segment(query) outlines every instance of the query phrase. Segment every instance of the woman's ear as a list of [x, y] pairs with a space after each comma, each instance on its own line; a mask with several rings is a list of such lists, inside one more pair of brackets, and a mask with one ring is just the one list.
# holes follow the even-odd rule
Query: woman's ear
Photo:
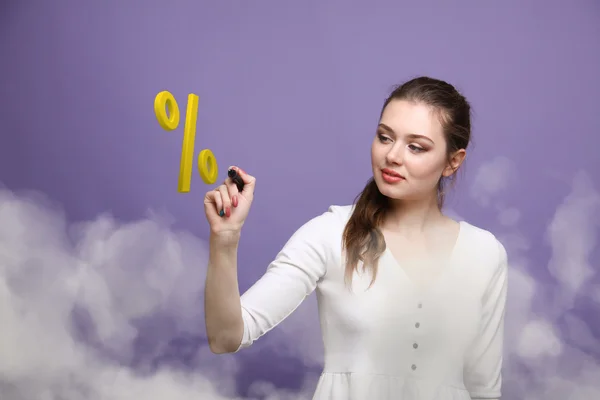
[[458, 169], [466, 157], [466, 149], [460, 149], [453, 154], [449, 160], [447, 165], [442, 174], [444, 177], [448, 177], [455, 173]]

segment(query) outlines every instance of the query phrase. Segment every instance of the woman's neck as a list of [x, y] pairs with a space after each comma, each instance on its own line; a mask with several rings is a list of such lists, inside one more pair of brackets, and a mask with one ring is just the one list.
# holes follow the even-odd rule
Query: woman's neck
[[382, 228], [396, 233], [409, 235], [423, 233], [438, 225], [446, 218], [438, 206], [437, 199], [435, 196], [427, 200], [398, 200], [392, 201], [393, 204], [386, 214], [385, 220]]

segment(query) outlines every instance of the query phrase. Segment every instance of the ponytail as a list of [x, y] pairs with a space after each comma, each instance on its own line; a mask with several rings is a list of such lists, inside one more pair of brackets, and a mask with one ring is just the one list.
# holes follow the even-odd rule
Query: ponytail
[[372, 276], [369, 289], [374, 282], [377, 274], [378, 262], [386, 247], [384, 236], [379, 228], [383, 222], [389, 199], [380, 192], [372, 177], [361, 193], [356, 197], [354, 210], [343, 232], [343, 248], [346, 253], [345, 282], [347, 286], [351, 287], [353, 273], [357, 271], [359, 262], [363, 262], [363, 272], [369, 270]]

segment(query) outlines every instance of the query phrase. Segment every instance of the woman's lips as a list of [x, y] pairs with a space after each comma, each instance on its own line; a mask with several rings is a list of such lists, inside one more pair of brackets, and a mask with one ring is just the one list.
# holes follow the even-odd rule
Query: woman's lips
[[386, 183], [396, 183], [406, 179], [403, 176], [392, 170], [386, 168], [382, 170], [382, 177]]

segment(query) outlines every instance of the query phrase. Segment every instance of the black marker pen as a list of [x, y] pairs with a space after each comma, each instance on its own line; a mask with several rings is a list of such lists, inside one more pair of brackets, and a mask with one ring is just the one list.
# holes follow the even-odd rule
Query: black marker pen
[[242, 192], [244, 187], [244, 183], [241, 177], [237, 172], [237, 170], [230, 168], [228, 171], [228, 175], [231, 180], [235, 183], [239, 192]]

